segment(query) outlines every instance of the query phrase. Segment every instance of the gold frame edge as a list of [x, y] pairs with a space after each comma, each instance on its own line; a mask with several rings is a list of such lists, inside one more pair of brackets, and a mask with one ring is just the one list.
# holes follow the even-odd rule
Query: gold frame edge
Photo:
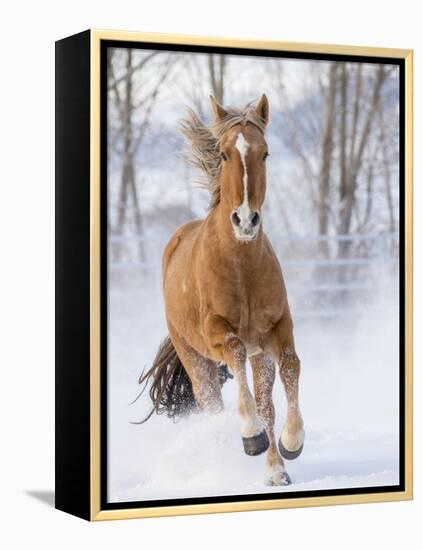
[[404, 343], [405, 365], [405, 489], [413, 499], [413, 51], [409, 50], [405, 57], [405, 156], [404, 160], [405, 166], [405, 221], [404, 225], [405, 233], [405, 272], [404, 276], [405, 294], [405, 339]]
[[100, 217], [100, 183], [101, 179], [100, 166], [100, 83], [100, 41], [91, 31], [90, 44], [90, 520], [95, 519], [100, 511], [100, 474], [101, 470], [100, 455], [100, 436], [101, 432], [100, 411], [100, 288], [101, 281], [100, 246], [101, 236]]
[[[411, 500], [413, 496], [413, 441], [412, 428], [413, 394], [413, 311], [412, 307], [413, 293], [413, 118], [413, 50], [372, 47], [239, 39], [125, 31], [91, 29], [90, 46], [90, 305], [90, 520], [95, 521], [234, 512], [303, 507], [337, 505]], [[114, 510], [101, 510], [100, 495], [100, 281], [100, 97], [100, 40], [109, 40], [174, 44], [274, 50], [326, 54], [393, 58], [405, 60], [405, 309], [405, 387], [405, 490], [392, 492], [308, 497], [205, 504], [173, 505], [151, 508], [129, 508]]]

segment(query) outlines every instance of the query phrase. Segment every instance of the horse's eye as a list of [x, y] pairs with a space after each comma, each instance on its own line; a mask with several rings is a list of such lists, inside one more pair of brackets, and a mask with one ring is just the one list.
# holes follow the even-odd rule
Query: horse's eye
[[223, 152], [221, 152], [221, 156], [222, 160], [227, 161], [228, 159], [227, 155]]
[[266, 151], [263, 156], [263, 161], [264, 161], [268, 158], [269, 154], [267, 151]]

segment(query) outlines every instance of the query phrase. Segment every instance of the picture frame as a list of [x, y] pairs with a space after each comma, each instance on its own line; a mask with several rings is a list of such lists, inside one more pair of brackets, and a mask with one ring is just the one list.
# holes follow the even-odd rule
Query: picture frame
[[[412, 170], [413, 159], [412, 51], [400, 49], [216, 38], [104, 30], [88, 30], [56, 42], [56, 393], [56, 508], [90, 521], [176, 515], [407, 500], [412, 498], [413, 473], [412, 452]], [[398, 483], [382, 482], [377, 486], [361, 485], [359, 480], [354, 486], [290, 490], [249, 491], [244, 493], [238, 489], [225, 494], [199, 493], [179, 497], [171, 492], [166, 496], [110, 499], [109, 478], [112, 474], [109, 436], [111, 376], [108, 370], [109, 339], [110, 277], [108, 229], [110, 213], [107, 190], [111, 180], [108, 158], [109, 143], [106, 130], [110, 121], [107, 74], [110, 69], [108, 52], [113, 49], [167, 52], [171, 54], [216, 54], [244, 58], [297, 60], [393, 66], [398, 73], [398, 172], [396, 192], [398, 216], [396, 253], [398, 292], [398, 325], [394, 334], [398, 341], [399, 359], [392, 380], [398, 407], [398, 430], [395, 442], [399, 451], [397, 465]], [[168, 115], [183, 118], [183, 110]]]

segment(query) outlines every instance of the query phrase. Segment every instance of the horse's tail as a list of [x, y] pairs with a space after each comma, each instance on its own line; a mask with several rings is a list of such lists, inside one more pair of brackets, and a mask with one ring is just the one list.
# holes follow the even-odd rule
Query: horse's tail
[[181, 361], [169, 336], [167, 336], [161, 344], [151, 367], [147, 372], [143, 371], [139, 379], [139, 384], [144, 384], [139, 396], [144, 392], [147, 386], [151, 382], [149, 393], [153, 406], [148, 415], [141, 422], [134, 422], [137, 424], [141, 424], [147, 421], [154, 413], [159, 414], [165, 413], [168, 417], [175, 421], [182, 416], [186, 416], [198, 407], [194, 395], [191, 381]]

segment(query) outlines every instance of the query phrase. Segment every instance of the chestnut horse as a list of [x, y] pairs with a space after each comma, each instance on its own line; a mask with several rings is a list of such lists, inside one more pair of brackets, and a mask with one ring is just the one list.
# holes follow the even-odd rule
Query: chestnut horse
[[[298, 401], [300, 362], [295, 351], [292, 320], [280, 264], [263, 228], [262, 210], [266, 189], [266, 161], [268, 150], [264, 134], [269, 118], [269, 104], [264, 94], [255, 106], [250, 104], [241, 110], [225, 109], [210, 97], [214, 118], [212, 129], [207, 128], [191, 110], [181, 129], [191, 146], [191, 163], [203, 170], [211, 197], [211, 205], [206, 219], [188, 222], [175, 232], [165, 249], [163, 257], [163, 290], [169, 335], [162, 344], [151, 368], [139, 378], [144, 387], [151, 382], [150, 395], [153, 401], [153, 408], [149, 415], [165, 412], [172, 418], [194, 409], [213, 412], [222, 410], [221, 384], [228, 375], [226, 364], [235, 378], [242, 439], [247, 455], [257, 455], [267, 451], [267, 484], [286, 485], [291, 482], [282, 458], [293, 459], [301, 453], [305, 434]], [[285, 388], [287, 403], [287, 416], [277, 447], [274, 432], [274, 409], [272, 394], [275, 377], [275, 363]], [[249, 388], [246, 371], [247, 358], [252, 366], [255, 399]]]

